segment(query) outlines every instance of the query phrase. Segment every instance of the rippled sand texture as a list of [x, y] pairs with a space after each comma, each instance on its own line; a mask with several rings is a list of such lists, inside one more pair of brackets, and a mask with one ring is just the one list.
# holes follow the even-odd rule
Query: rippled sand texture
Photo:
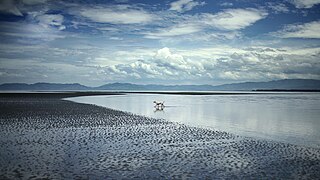
[[79, 104], [61, 100], [57, 97], [29, 96], [25, 98], [1, 96], [0, 101], [0, 179], [39, 178], [68, 179], [72, 178], [91, 179], [141, 178], [214, 178], [263, 178], [269, 179], [276, 178], [297, 178], [320, 179], [320, 149], [311, 148], [241, 137], [222, 132], [192, 127], [160, 120], [143, 117], [91, 105]]

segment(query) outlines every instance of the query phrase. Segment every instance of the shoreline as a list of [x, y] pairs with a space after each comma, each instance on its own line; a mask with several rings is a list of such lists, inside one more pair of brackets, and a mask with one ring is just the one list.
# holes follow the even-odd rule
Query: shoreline
[[[224, 132], [179, 124], [163, 120], [155, 119], [92, 105], [82, 104], [61, 99], [89, 93], [35, 94], [5, 94], [0, 93], [1, 121], [0, 127], [1, 131], [0, 148], [2, 155], [0, 161], [0, 178], [6, 178], [62, 178], [132, 178], [233, 178], [303, 178], [312, 179], [320, 177], [320, 149], [281, 143], [265, 140], [241, 137]], [[121, 95], [112, 93], [108, 95]]]

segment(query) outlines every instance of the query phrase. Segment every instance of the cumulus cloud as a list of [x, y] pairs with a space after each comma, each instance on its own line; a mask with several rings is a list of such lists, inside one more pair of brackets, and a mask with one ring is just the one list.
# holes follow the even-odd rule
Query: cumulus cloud
[[157, 52], [154, 58], [155, 58], [157, 65], [159, 65], [173, 69], [186, 70], [191, 69], [188, 65], [188, 64], [184, 59], [182, 55], [177, 54], [173, 54], [171, 53], [169, 48], [165, 47], [157, 51]]
[[284, 29], [275, 33], [272, 33], [275, 35], [284, 38], [312, 38], [319, 39], [320, 37], [319, 28], [320, 30], [320, 21], [319, 21], [308, 22], [310, 23], [299, 24], [287, 25]]
[[191, 60], [185, 59], [181, 54], [172, 53], [169, 48], [165, 47], [166, 48], [159, 49], [151, 59], [145, 60], [138, 60], [134, 62], [127, 64], [120, 64], [112, 66], [113, 67], [108, 66], [104, 69], [106, 74], [112, 74], [116, 76], [116, 78], [128, 78], [128, 76], [137, 79], [144, 79], [142, 78], [151, 79], [178, 80], [179, 79], [188, 79], [193, 76], [198, 76], [204, 69], [201, 63], [195, 62], [189, 61]]
[[204, 2], [200, 2], [193, 0], [177, 0], [179, 1], [175, 1], [171, 3], [170, 2], [170, 7], [169, 11], [170, 10], [176, 11], [181, 13], [184, 12], [191, 10], [195, 7], [200, 5], [204, 5], [206, 3]]
[[242, 52], [234, 53], [223, 58], [217, 59], [217, 63], [215, 64], [215, 68], [223, 70], [223, 71], [218, 73], [221, 78], [237, 80], [255, 80], [268, 79], [291, 78], [312, 78], [319, 77], [320, 73], [316, 71], [318, 71], [320, 67], [316, 60], [319, 53], [319, 48], [313, 49], [306, 49], [302, 50], [288, 49], [285, 50], [267, 47], [253, 47], [249, 49]]
[[74, 14], [78, 14], [82, 16], [83, 17], [87, 18], [94, 22], [104, 23], [119, 24], [132, 24], [147, 23], [153, 20], [153, 15], [141, 9], [135, 8], [129, 6], [125, 6], [117, 5], [119, 6], [105, 7], [86, 7], [79, 10], [74, 8], [73, 12]]
[[293, 0], [291, 1], [296, 7], [297, 8], [311, 8], [315, 5], [320, 4], [320, 0]]
[[[228, 50], [224, 48], [225, 52], [221, 54], [214, 52], [218, 49], [210, 49], [194, 50], [194, 52], [190, 52], [173, 53], [170, 49], [165, 47], [157, 51], [152, 59], [146, 60], [140, 60], [127, 64], [120, 64], [110, 67], [105, 67], [105, 73], [114, 75], [117, 77], [126, 78], [130, 77], [141, 80], [148, 79], [183, 80], [202, 80], [223, 80], [227, 81], [242, 80], [240, 81], [253, 80], [275, 79], [284, 78], [320, 78], [320, 66], [317, 61], [317, 57], [320, 53], [319, 48], [298, 50], [290, 49], [280, 49], [268, 47], [252, 47], [244, 49], [236, 49], [232, 48]], [[203, 54], [208, 53], [208, 55]]]

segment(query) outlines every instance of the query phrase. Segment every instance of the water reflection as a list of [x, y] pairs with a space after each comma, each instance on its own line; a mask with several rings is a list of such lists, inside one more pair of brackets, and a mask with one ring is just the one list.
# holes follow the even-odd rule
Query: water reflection
[[[271, 94], [249, 95], [230, 95], [226, 96], [220, 95], [206, 95], [202, 96], [182, 95], [161, 95], [139, 94], [132, 94], [121, 96], [101, 96], [81, 97], [71, 98], [73, 101], [94, 104], [120, 110], [151, 117], [165, 119], [194, 126], [208, 127], [241, 135], [265, 138], [298, 144], [313, 146], [320, 146], [320, 94], [303, 93], [305, 94]], [[156, 99], [160, 99], [166, 102], [166, 107], [154, 107], [153, 101]]]
[[154, 106], [154, 113], [160, 112], [164, 113], [164, 110], [165, 106], [164, 105], [162, 106], [156, 106], [158, 105]]

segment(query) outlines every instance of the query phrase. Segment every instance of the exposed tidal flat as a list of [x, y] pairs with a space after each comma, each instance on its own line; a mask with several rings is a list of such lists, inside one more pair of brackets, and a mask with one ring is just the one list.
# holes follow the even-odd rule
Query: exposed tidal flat
[[61, 99], [67, 97], [83, 95], [89, 95], [89, 93], [39, 93], [17, 94], [0, 94], [0, 179], [35, 179], [39, 178], [60, 179], [122, 179], [126, 178], [153, 179], [183, 179], [187, 178], [196, 179], [200, 178], [221, 179], [252, 179], [272, 179], [276, 178], [285, 179], [320, 179], [320, 149], [311, 147], [258, 139], [240, 136], [226, 132], [211, 129], [194, 127], [161, 119], [152, 118], [87, 104], [80, 104]]

